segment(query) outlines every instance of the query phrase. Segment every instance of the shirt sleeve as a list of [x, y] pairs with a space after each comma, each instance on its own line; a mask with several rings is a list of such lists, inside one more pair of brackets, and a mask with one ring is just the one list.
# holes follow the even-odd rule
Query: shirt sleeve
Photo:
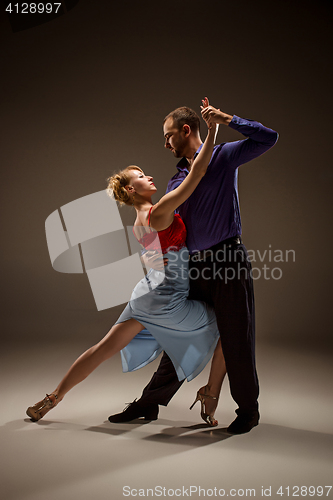
[[246, 136], [248, 138], [238, 141], [224, 143], [220, 150], [220, 154], [223, 156], [223, 160], [227, 162], [230, 167], [235, 169], [239, 166], [261, 155], [274, 146], [278, 139], [278, 133], [271, 129], [264, 126], [260, 123], [252, 120], [244, 119], [234, 115], [232, 120], [229, 125], [230, 127]]

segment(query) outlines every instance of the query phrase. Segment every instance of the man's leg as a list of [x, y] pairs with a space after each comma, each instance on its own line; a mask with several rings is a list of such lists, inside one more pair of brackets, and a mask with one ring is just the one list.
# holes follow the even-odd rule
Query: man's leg
[[137, 401], [142, 405], [147, 406], [153, 404], [157, 404], [166, 406], [185, 380], [179, 381], [172, 362], [166, 353], [164, 351], [161, 361], [157, 370], [147, 385], [143, 390], [141, 398]]
[[259, 386], [255, 361], [255, 318], [253, 285], [250, 262], [248, 262], [246, 248], [240, 244], [238, 248], [234, 253], [235, 258], [226, 264], [224, 279], [217, 282], [214, 300], [216, 315], [226, 362], [230, 386], [231, 395], [239, 406], [236, 412], [238, 416], [228, 429], [229, 432], [236, 434], [247, 432], [257, 425], [259, 420], [258, 404]]
[[115, 423], [127, 422], [138, 418], [143, 417], [147, 420], [156, 420], [158, 415], [158, 405], [166, 406], [185, 380], [179, 381], [173, 365], [168, 355], [164, 352], [161, 361], [157, 370], [153, 375], [150, 381], [144, 389], [139, 400], [134, 400], [123, 412], [109, 416], [109, 421]]
[[[214, 262], [198, 262], [193, 265], [198, 269], [196, 282], [191, 284], [191, 290], [196, 289], [196, 295], [200, 295], [208, 302], [213, 305], [216, 315], [229, 379], [231, 395], [239, 407], [236, 411], [238, 416], [228, 429], [232, 433], [240, 433], [247, 432], [258, 423], [259, 415], [257, 402], [259, 391], [258, 381], [255, 364], [255, 345], [254, 302], [253, 287], [250, 263], [246, 260], [247, 254], [244, 246], [240, 245], [230, 250], [225, 250], [225, 258]], [[210, 267], [210, 274], [206, 268]], [[205, 267], [205, 272], [200, 271]]]

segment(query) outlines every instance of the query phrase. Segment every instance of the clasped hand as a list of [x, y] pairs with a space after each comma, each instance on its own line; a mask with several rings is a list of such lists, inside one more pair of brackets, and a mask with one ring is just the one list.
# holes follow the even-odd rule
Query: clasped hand
[[168, 262], [168, 258], [163, 258], [163, 254], [159, 251], [146, 251], [141, 257], [141, 259], [144, 265], [147, 269], [148, 270], [151, 268], [158, 271], [163, 271], [164, 267], [166, 266]]
[[230, 116], [222, 112], [218, 109], [210, 105], [207, 96], [202, 101], [201, 111], [202, 117], [205, 121], [209, 129], [220, 124], [228, 124], [228, 119]]

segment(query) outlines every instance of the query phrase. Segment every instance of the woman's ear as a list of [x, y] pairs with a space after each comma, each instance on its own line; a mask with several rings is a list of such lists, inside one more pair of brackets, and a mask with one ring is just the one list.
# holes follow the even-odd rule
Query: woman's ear
[[126, 189], [128, 193], [133, 194], [134, 194], [135, 191], [133, 186], [127, 185], [126, 184], [125, 189]]

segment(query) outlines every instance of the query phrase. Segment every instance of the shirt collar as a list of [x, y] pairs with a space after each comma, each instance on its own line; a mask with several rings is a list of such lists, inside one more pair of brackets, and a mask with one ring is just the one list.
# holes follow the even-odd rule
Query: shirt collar
[[[178, 162], [177, 167], [177, 169], [182, 172], [185, 171], [188, 173], [189, 173], [188, 168], [188, 160], [184, 157]], [[202, 148], [203, 144], [201, 144], [197, 150], [194, 156], [194, 160]]]
[[188, 166], [188, 161], [184, 156], [177, 164], [177, 168], [179, 172], [186, 172], [187, 174], [189, 173]]

